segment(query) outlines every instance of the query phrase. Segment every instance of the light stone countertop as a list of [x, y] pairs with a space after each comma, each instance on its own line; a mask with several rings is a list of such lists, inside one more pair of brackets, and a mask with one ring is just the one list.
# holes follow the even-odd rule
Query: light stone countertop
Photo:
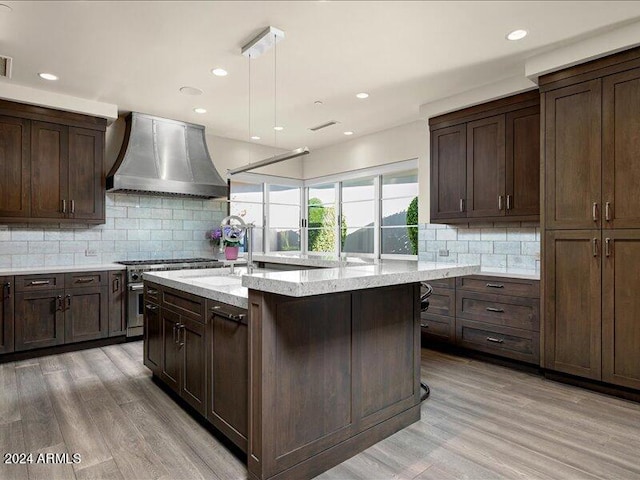
[[481, 268], [477, 265], [439, 264], [425, 262], [405, 261], [389, 261], [382, 264], [294, 271], [272, 271], [256, 268], [252, 274], [246, 274], [246, 267], [236, 267], [235, 272], [232, 276], [227, 268], [155, 272], [148, 272], [144, 274], [146, 280], [207, 298], [247, 309], [248, 290], [252, 289], [295, 297], [300, 297], [380, 287], [391, 285], [414, 283], [442, 278], [476, 274]]
[[340, 259], [330, 255], [318, 255], [275, 253], [267, 254], [253, 254], [253, 262], [259, 262], [312, 267], [325, 268], [351, 266], [364, 265], [369, 265], [374, 263], [374, 259], [366, 259], [355, 257], [348, 257]]
[[540, 270], [534, 270], [514, 268], [481, 267], [481, 269], [478, 275], [502, 277], [508, 278], [532, 280], [540, 280]]
[[123, 265], [114, 263], [109, 263], [105, 264], [92, 264], [82, 265], [60, 266], [55, 266], [20, 268], [10, 268], [0, 269], [0, 276], [26, 275], [43, 274], [66, 273], [77, 272], [100, 271], [121, 271], [127, 268]]

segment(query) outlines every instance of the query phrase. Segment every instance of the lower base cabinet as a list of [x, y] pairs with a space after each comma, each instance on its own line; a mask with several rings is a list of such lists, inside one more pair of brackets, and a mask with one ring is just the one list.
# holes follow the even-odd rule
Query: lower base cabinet
[[64, 311], [64, 290], [55, 290], [18, 291], [15, 295], [15, 351], [22, 351], [65, 344]]
[[160, 375], [161, 370], [163, 350], [162, 331], [162, 323], [159, 305], [151, 302], [145, 297], [143, 347], [144, 345], [143, 358], [144, 365], [152, 371], [156, 376]]
[[13, 277], [0, 277], [0, 354], [9, 353], [14, 352], [14, 281]]
[[107, 337], [109, 332], [108, 287], [88, 287], [71, 289], [65, 292], [65, 316], [64, 320], [65, 326], [65, 343], [72, 343], [103, 338]]

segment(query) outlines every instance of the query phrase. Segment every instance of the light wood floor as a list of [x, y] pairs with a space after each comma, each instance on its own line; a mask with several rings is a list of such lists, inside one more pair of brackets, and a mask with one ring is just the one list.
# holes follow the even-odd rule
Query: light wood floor
[[[431, 385], [432, 395], [422, 406], [422, 420], [383, 441], [318, 477], [322, 480], [347, 479], [539, 479], [640, 479], [640, 405], [557, 383], [536, 376], [481, 362], [423, 350], [422, 377]], [[0, 465], [0, 479], [136, 479], [247, 479], [245, 466], [151, 382], [149, 372], [142, 364], [142, 343], [138, 342], [0, 365], [0, 452], [39, 452], [80, 453], [83, 462], [73, 465]]]

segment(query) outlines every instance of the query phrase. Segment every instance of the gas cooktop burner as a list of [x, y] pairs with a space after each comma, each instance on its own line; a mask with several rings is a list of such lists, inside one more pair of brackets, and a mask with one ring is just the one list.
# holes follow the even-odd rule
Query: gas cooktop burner
[[123, 261], [115, 262], [127, 266], [139, 266], [150, 265], [173, 264], [185, 264], [194, 263], [211, 262], [215, 262], [218, 260], [209, 258], [185, 258], [181, 259], [168, 259], [146, 260]]

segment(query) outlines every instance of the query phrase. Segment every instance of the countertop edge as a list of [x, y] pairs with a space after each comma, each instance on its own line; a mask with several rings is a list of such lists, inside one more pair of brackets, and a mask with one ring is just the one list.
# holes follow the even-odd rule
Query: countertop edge
[[12, 276], [29, 275], [44, 274], [67, 273], [79, 272], [98, 271], [123, 271], [127, 268], [121, 264], [109, 263], [107, 264], [91, 264], [83, 265], [61, 266], [30, 267], [22, 268], [10, 268], [0, 269], [0, 276]]
[[246, 297], [232, 294], [228, 292], [217, 290], [212, 287], [201, 287], [187, 283], [177, 279], [170, 279], [155, 275], [150, 272], [144, 273], [144, 280], [149, 281], [167, 287], [179, 290], [211, 300], [217, 301], [238, 307], [248, 309], [248, 296]]

